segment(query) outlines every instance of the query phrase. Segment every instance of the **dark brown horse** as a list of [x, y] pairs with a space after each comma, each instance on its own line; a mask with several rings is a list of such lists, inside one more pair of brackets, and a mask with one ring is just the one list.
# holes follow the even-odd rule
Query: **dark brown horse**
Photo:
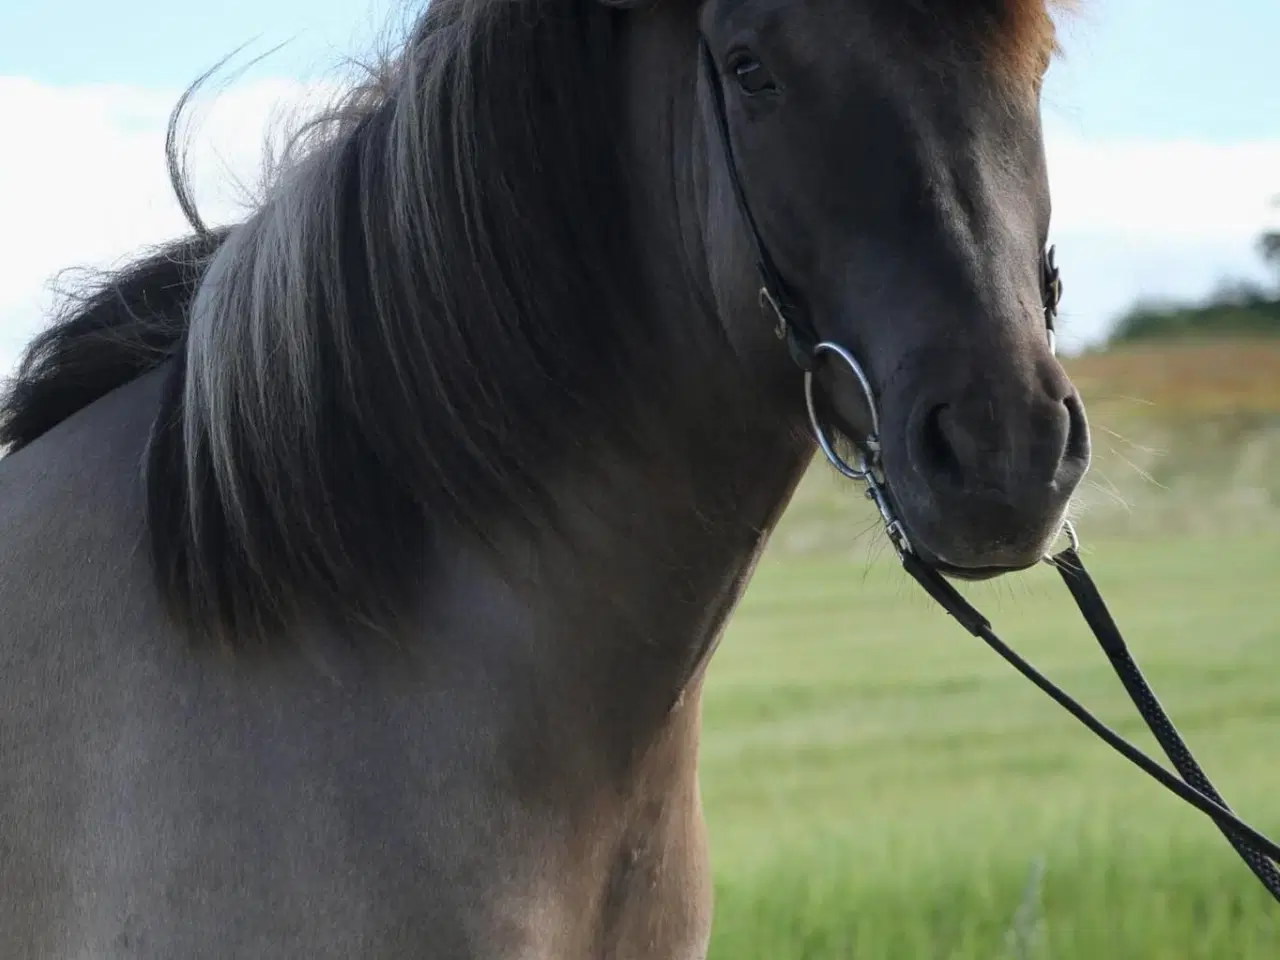
[[[311, 129], [250, 218], [228, 231], [203, 229], [175, 172], [194, 235], [89, 288], [31, 348], [0, 412], [0, 705], [0, 956], [31, 958], [698, 958], [706, 952], [712, 905], [696, 774], [700, 679], [723, 626], [814, 451], [799, 372], [761, 305], [752, 235], [731, 183], [729, 156], [776, 269], [817, 333], [850, 349], [866, 367], [882, 412], [884, 469], [917, 552], [954, 575], [986, 576], [1035, 564], [1055, 535], [1089, 457], [1084, 414], [1044, 335], [1042, 261], [1050, 210], [1037, 100], [1054, 33], [1042, 0], [670, 0], [645, 6], [579, 0], [434, 0], [399, 57]], [[822, 363], [816, 375], [823, 424], [854, 438], [869, 428], [859, 385], [840, 364]]]

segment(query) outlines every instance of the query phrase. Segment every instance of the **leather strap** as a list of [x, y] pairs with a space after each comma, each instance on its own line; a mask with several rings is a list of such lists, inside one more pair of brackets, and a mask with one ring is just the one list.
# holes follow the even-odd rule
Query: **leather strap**
[[[1068, 549], [1054, 557], [1054, 565], [1120, 680], [1154, 736], [1185, 782], [1225, 810], [1231, 810], [1195, 759], [1163, 708], [1132, 655], [1092, 579], [1074, 549]], [[1219, 821], [1219, 827], [1240, 856], [1272, 894], [1280, 901], [1280, 874], [1272, 860], [1280, 859], [1273, 843], [1262, 850], [1245, 842]]]
[[1185, 779], [1177, 778], [1103, 723], [999, 639], [988, 620], [967, 601], [949, 581], [910, 552], [901, 557], [904, 568], [962, 627], [981, 639], [1019, 671], [1109, 745], [1178, 796], [1212, 818], [1271, 894], [1280, 902], [1280, 877], [1273, 861], [1280, 862], [1280, 846], [1236, 817], [1198, 766], [1138, 668], [1101, 597], [1074, 549], [1068, 549], [1053, 557], [1054, 564], [1142, 716]]
[[747, 199], [734, 154], [719, 70], [706, 39], [700, 36], [699, 43], [712, 99], [718, 135], [723, 150], [726, 172], [734, 192], [737, 205], [747, 224], [747, 231], [754, 248], [754, 257], [761, 284], [760, 295], [776, 316], [779, 337], [785, 340], [793, 360], [803, 371], [813, 370], [816, 361], [814, 349], [819, 340], [807, 312], [800, 308], [765, 245]]

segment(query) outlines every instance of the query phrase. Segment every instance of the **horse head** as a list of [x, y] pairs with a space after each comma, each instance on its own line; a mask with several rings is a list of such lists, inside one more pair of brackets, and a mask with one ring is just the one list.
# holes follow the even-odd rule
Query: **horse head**
[[[1040, 114], [1040, 88], [1055, 47], [1053, 21], [1043, 0], [913, 0], [707, 0], [698, 7], [622, 3], [640, 45], [680, 51], [681, 65], [670, 70], [693, 118], [683, 152], [689, 174], [701, 187], [687, 219], [697, 223], [717, 318], [739, 352], [757, 360], [763, 381], [791, 391], [780, 403], [796, 402], [795, 371], [773, 333], [785, 334], [793, 359], [815, 370], [821, 426], [856, 442], [872, 433], [871, 412], [857, 379], [830, 354], [813, 355], [817, 342], [842, 346], [863, 367], [879, 410], [881, 461], [892, 505], [915, 552], [949, 574], [976, 579], [1033, 565], [1061, 531], [1070, 499], [1088, 467], [1091, 444], [1082, 402], [1054, 353], [1051, 325], [1057, 297], [1056, 269], [1047, 258], [1050, 198]], [[640, 83], [654, 83], [652, 63], [641, 54]]]

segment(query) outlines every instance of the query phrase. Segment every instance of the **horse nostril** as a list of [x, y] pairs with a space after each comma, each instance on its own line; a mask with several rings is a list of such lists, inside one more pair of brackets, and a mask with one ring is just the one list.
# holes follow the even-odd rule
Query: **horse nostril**
[[1073, 489], [1080, 481], [1089, 467], [1089, 459], [1092, 455], [1089, 439], [1089, 424], [1084, 415], [1084, 405], [1074, 392], [1062, 399], [1062, 404], [1066, 409], [1066, 434], [1057, 466], [1053, 474], [1053, 484], [1063, 490]]
[[963, 399], [940, 402], [922, 398], [907, 426], [908, 457], [918, 474], [938, 492], [964, 493], [999, 496], [1011, 502], [1033, 501], [1052, 490], [1074, 488], [1087, 468], [1090, 457], [1089, 433], [1081, 400], [1072, 392], [1060, 400], [1043, 394], [1001, 404], [998, 398], [975, 400]]
[[917, 435], [917, 467], [935, 475], [945, 477], [956, 485], [961, 485], [963, 474], [960, 459], [949, 435], [952, 417], [949, 404], [934, 405], [922, 416]]
[[1072, 393], [1061, 401], [1067, 412], [1068, 422], [1066, 440], [1062, 456], [1062, 464], [1065, 466], [1069, 464], [1087, 464], [1091, 455], [1091, 447], [1089, 431], [1083, 405], [1077, 394]]

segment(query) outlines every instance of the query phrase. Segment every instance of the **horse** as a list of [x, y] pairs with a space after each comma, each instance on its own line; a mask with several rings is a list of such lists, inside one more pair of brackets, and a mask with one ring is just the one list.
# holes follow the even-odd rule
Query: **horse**
[[33, 958], [704, 958], [714, 903], [697, 775], [700, 691], [719, 639], [816, 448], [801, 381], [811, 376], [816, 418], [844, 444], [871, 430], [860, 384], [805, 337], [811, 333], [859, 358], [879, 405], [882, 463], [897, 515], [918, 556], [951, 578], [989, 578], [1036, 564], [1060, 530], [1090, 456], [1085, 409], [1045, 336], [1045, 253], [1051, 210], [1040, 111], [1042, 78], [1056, 51], [1053, 11], [1044, 0], [431, 0], [396, 53], [302, 128], [245, 218], [213, 229], [199, 218], [171, 137], [170, 172], [190, 233], [83, 283], [28, 347], [0, 408], [0, 738], [0, 953]]

